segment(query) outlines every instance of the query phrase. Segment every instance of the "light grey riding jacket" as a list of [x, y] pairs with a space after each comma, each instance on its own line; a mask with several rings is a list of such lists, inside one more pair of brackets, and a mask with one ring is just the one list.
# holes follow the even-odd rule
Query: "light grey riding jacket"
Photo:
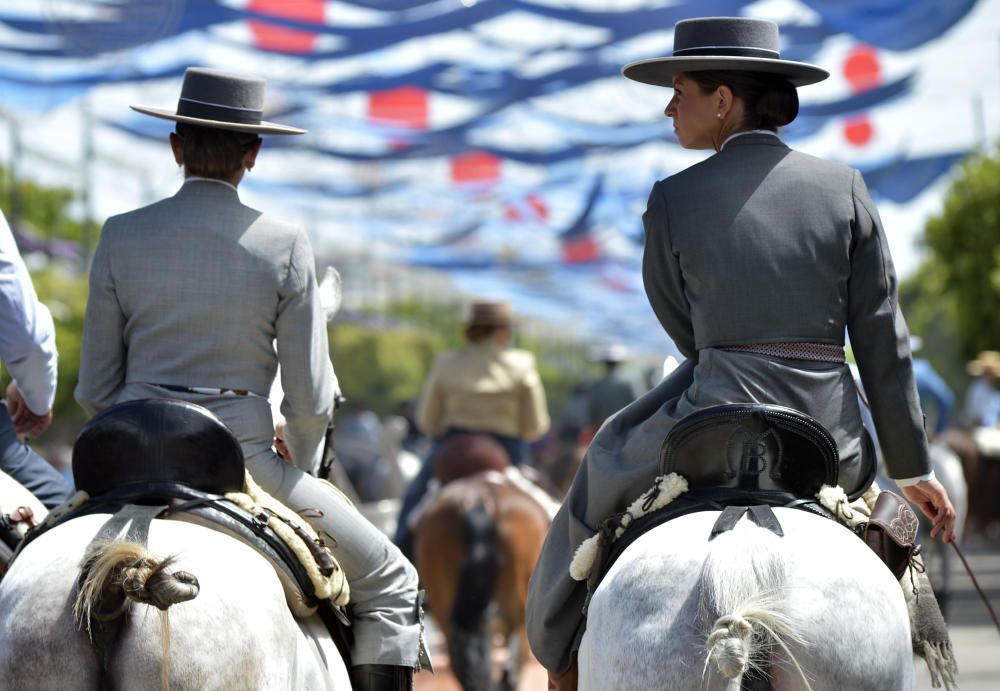
[[611, 514], [622, 510], [653, 483], [663, 439], [677, 421], [694, 411], [720, 403], [762, 402], [784, 405], [806, 412], [827, 427], [838, 444], [842, 468], [854, 467], [859, 461], [862, 424], [852, 377], [846, 364], [785, 359], [721, 350], [724, 346], [784, 342], [805, 342], [842, 345], [846, 328], [871, 405], [888, 473], [895, 478], [911, 478], [930, 472], [928, 449], [911, 365], [908, 331], [898, 307], [896, 279], [882, 225], [859, 172], [797, 152], [769, 134], [747, 134], [731, 139], [719, 153], [653, 186], [644, 220], [646, 237], [643, 272], [646, 293], [660, 322], [688, 360], [671, 377], [608, 420], [596, 436], [552, 526], [530, 585], [527, 629], [534, 654], [549, 670], [565, 670], [582, 634], [585, 585], [569, 578], [568, 567], [576, 548]]
[[[156, 394], [158, 385], [244, 390], [257, 394], [216, 401], [205, 397], [202, 402], [220, 414], [237, 435], [248, 458], [271, 448], [273, 427], [267, 398], [280, 358], [287, 440], [295, 462], [308, 471], [319, 453], [338, 384], [329, 358], [325, 316], [318, 297], [313, 253], [305, 231], [273, 219], [241, 203], [235, 187], [217, 180], [188, 179], [175, 196], [106, 220], [93, 260], [76, 399], [91, 414], [118, 402]], [[160, 395], [174, 396], [161, 388]]]

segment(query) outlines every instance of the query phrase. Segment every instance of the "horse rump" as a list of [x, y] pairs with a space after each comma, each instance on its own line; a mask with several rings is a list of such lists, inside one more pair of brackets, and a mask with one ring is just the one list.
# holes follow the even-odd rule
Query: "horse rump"
[[491, 664], [492, 636], [489, 613], [500, 570], [497, 542], [497, 529], [494, 519], [482, 499], [478, 499], [465, 514], [463, 523], [465, 556], [460, 568], [454, 602], [450, 616], [451, 636], [447, 637], [452, 670], [464, 689], [489, 689], [491, 684], [492, 670]]
[[498, 529], [488, 494], [484, 494], [479, 487], [466, 481], [458, 481], [444, 489], [421, 516], [414, 529], [416, 566], [422, 583], [427, 592], [430, 611], [440, 626], [446, 640], [452, 672], [463, 689], [481, 691], [491, 688], [492, 669], [491, 664], [492, 638], [490, 609], [498, 583], [500, 568]]
[[121, 540], [103, 540], [92, 544], [83, 558], [78, 591], [73, 607], [73, 615], [78, 627], [85, 630], [101, 658], [105, 659], [117, 640], [125, 619], [135, 602], [152, 605], [161, 610], [161, 627], [163, 646], [161, 673], [161, 686], [169, 689], [170, 651], [168, 607], [197, 597], [200, 587], [197, 578], [188, 572], [169, 570], [175, 559], [173, 555], [163, 558], [158, 557], [137, 543]]

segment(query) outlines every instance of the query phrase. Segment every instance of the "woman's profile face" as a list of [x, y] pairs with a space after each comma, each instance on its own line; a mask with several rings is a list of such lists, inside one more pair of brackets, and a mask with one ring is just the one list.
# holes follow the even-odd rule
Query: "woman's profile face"
[[715, 93], [705, 94], [696, 82], [680, 73], [673, 80], [674, 93], [665, 110], [665, 115], [673, 120], [674, 130], [681, 146], [688, 149], [714, 149], [714, 137], [720, 129], [721, 121], [719, 117], [719, 98]]

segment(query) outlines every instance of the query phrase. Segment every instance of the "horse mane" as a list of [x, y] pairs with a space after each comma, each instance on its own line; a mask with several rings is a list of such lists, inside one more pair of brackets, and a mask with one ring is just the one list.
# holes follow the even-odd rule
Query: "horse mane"
[[811, 688], [803, 671], [789, 649], [786, 641], [802, 642], [794, 628], [788, 610], [789, 566], [787, 558], [778, 544], [767, 544], [781, 538], [744, 520], [733, 531], [717, 536], [712, 542], [700, 576], [699, 610], [702, 620], [710, 623], [704, 671], [712, 661], [724, 676], [736, 683], [749, 671], [765, 672], [763, 661], [767, 656], [767, 650], [776, 645], [784, 650], [797, 669], [807, 689]]

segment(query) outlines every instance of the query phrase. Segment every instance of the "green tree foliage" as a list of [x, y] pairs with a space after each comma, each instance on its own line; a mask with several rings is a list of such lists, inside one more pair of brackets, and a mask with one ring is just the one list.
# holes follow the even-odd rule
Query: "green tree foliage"
[[968, 379], [964, 367], [965, 359], [961, 353], [955, 329], [956, 300], [945, 284], [946, 273], [940, 261], [928, 260], [923, 263], [916, 272], [901, 282], [899, 291], [900, 305], [911, 333], [921, 339], [922, 346], [915, 356], [929, 359], [936, 370], [956, 393], [961, 393], [965, 387]]
[[443, 339], [431, 332], [418, 330], [408, 326], [379, 328], [335, 321], [329, 330], [331, 356], [343, 393], [349, 404], [369, 408], [380, 414], [391, 412], [401, 402], [415, 399], [419, 394], [425, 376], [429, 369], [435, 354], [444, 344]]
[[29, 232], [39, 239], [51, 240], [56, 239], [69, 240], [85, 246], [90, 238], [96, 237], [96, 224], [92, 221], [79, 221], [72, 218], [67, 210], [76, 199], [77, 193], [68, 187], [46, 187], [29, 180], [13, 179], [7, 169], [0, 167], [0, 207], [13, 227]]
[[926, 289], [929, 301], [937, 305], [927, 310], [933, 310], [953, 321], [957, 341], [963, 356], [971, 357], [979, 350], [1000, 348], [1000, 155], [974, 155], [962, 165], [961, 172], [947, 195], [942, 214], [931, 219], [926, 226], [924, 240], [930, 252], [933, 269], [927, 268], [925, 275], [933, 281]]

